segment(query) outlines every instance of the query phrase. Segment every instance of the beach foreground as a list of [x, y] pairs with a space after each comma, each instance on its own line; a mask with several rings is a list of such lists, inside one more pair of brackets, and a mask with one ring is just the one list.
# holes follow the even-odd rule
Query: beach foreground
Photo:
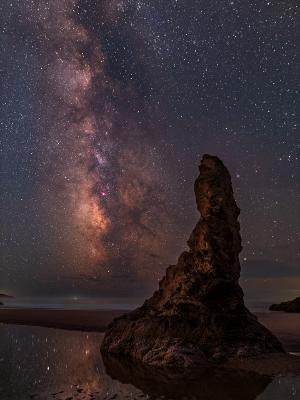
[[47, 309], [37, 308], [33, 309], [19, 308], [0, 308], [0, 323], [35, 326], [72, 330], [95, 332], [104, 332], [107, 325], [115, 318], [125, 313], [127, 311], [121, 310], [100, 310], [58, 309]]
[[262, 360], [251, 360], [246, 364], [234, 365], [230, 368], [198, 369], [195, 374], [182, 373], [178, 376], [175, 371], [148, 368], [135, 362], [102, 355], [99, 350], [103, 337], [103, 333], [2, 324], [0, 328], [0, 400], [76, 400], [145, 400], [149, 399], [158, 400], [281, 400], [295, 400], [300, 393], [300, 357], [285, 356], [283, 361], [275, 358], [271, 355]]
[[[66, 310], [46, 309], [4, 308], [0, 308], [0, 323], [16, 324], [33, 326], [37, 326], [70, 330], [74, 330], [96, 332], [104, 332], [107, 325], [115, 318], [129, 311], [127, 310], [94, 310], [70, 309]], [[294, 314], [288, 314], [280, 312], [257, 312], [256, 315], [260, 323], [262, 324], [275, 334], [283, 344], [286, 351], [291, 352], [300, 353], [300, 315]]]
[[[27, 400], [31, 399], [52, 400], [78, 399], [83, 400], [134, 399], [145, 400], [151, 398], [155, 399], [222, 400], [295, 400], [300, 392], [300, 357], [289, 354], [271, 354], [247, 360], [234, 360], [219, 369], [197, 371], [196, 377], [188, 374], [187, 378], [173, 376], [173, 372], [146, 368], [133, 361], [101, 356], [100, 348], [105, 328], [110, 321], [125, 311], [119, 310], [78, 310], [26, 309], [0, 308], [0, 398], [4, 400]], [[300, 317], [296, 315], [289, 315], [282, 313], [266, 313], [257, 313], [260, 322], [264, 324], [278, 336], [287, 351], [300, 354]]]

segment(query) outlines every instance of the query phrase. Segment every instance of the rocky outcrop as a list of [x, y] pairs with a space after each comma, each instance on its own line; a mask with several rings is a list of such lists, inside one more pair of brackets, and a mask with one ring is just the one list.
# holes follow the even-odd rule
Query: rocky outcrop
[[159, 289], [140, 308], [116, 319], [109, 325], [101, 347], [102, 351], [117, 355], [128, 356], [145, 364], [155, 366], [183, 367], [221, 363], [235, 357], [247, 357], [272, 352], [283, 352], [282, 346], [275, 336], [259, 323], [256, 317], [247, 310], [243, 301], [243, 292], [238, 282], [240, 274], [239, 254], [241, 250], [240, 226], [238, 220], [239, 210], [234, 199], [230, 174], [219, 158], [204, 154], [200, 167], [200, 174], [195, 183], [195, 191], [197, 206], [201, 216], [188, 241], [189, 251], [184, 251], [180, 256], [176, 265], [169, 266], [164, 277], [159, 284]]
[[[6, 294], [0, 293], [0, 298], [4, 299], [3, 298], [5, 299], [6, 298], [12, 298], [12, 296]], [[0, 306], [3, 306], [4, 305], [0, 300]]]
[[282, 311], [290, 313], [300, 313], [300, 297], [298, 297], [293, 300], [277, 304], [273, 304], [268, 308], [272, 311]]

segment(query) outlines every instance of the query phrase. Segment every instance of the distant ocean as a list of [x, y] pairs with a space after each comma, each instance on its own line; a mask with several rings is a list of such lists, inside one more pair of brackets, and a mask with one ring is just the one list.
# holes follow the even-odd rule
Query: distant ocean
[[[6, 308], [46, 309], [69, 310], [108, 310], [119, 309], [130, 310], [139, 306], [143, 303], [144, 299], [125, 300], [124, 298], [120, 298], [86, 297], [69, 296], [67, 297], [25, 297], [5, 298], [1, 300]], [[245, 301], [247, 307], [253, 312], [267, 312], [272, 301]]]
[[135, 308], [142, 303], [133, 303], [123, 302], [118, 299], [96, 298], [72, 297], [16, 297], [14, 298], [8, 298], [2, 299], [3, 307], [7, 308], [42, 309], [65, 310], [107, 310], [120, 309], [129, 310]]
[[269, 310], [270, 305], [274, 303], [276, 301], [263, 301], [249, 300], [245, 299], [245, 304], [247, 308], [253, 312], [268, 312]]

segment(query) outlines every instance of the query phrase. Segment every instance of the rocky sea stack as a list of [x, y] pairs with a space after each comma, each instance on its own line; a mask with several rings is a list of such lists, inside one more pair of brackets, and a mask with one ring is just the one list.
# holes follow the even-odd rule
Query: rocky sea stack
[[145, 364], [154, 366], [179, 368], [200, 365], [220, 364], [236, 357], [249, 357], [274, 352], [283, 352], [282, 346], [275, 336], [257, 321], [256, 317], [248, 311], [244, 304], [242, 290], [238, 282], [240, 274], [239, 254], [242, 248], [238, 218], [240, 211], [234, 199], [230, 174], [220, 159], [214, 156], [204, 155], [199, 168], [200, 174], [195, 183], [195, 192], [197, 207], [201, 216], [188, 241], [189, 251], [184, 251], [180, 256], [176, 265], [172, 265], [167, 268], [165, 276], [159, 283], [159, 289], [139, 308], [114, 320], [108, 327], [102, 345], [102, 351], [121, 356], [128, 356]]

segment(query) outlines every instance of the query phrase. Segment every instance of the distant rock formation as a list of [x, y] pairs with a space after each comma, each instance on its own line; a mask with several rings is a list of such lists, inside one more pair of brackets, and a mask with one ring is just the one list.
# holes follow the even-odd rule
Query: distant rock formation
[[293, 300], [277, 304], [273, 304], [268, 308], [272, 311], [282, 311], [290, 313], [300, 313], [300, 297], [298, 297]]
[[[12, 296], [6, 294], [0, 293], [0, 299], [3, 298], [1, 299], [6, 298], [12, 298]], [[0, 300], [0, 306], [3, 306], [4, 305]]]
[[241, 250], [240, 226], [238, 220], [239, 210], [234, 199], [230, 175], [220, 159], [214, 156], [204, 155], [200, 167], [200, 174], [195, 183], [195, 191], [197, 206], [201, 216], [188, 241], [189, 251], [185, 251], [180, 255], [177, 264], [168, 267], [164, 278], [160, 281], [158, 290], [139, 308], [114, 320], [107, 329], [101, 348], [103, 352], [130, 357], [148, 365], [161, 367], [165, 366], [178, 368], [224, 362], [235, 357], [248, 357], [273, 352], [283, 352], [282, 346], [275, 336], [257, 321], [256, 317], [247, 310], [243, 301], [243, 292], [238, 282], [240, 274], [240, 265], [238, 256]]

